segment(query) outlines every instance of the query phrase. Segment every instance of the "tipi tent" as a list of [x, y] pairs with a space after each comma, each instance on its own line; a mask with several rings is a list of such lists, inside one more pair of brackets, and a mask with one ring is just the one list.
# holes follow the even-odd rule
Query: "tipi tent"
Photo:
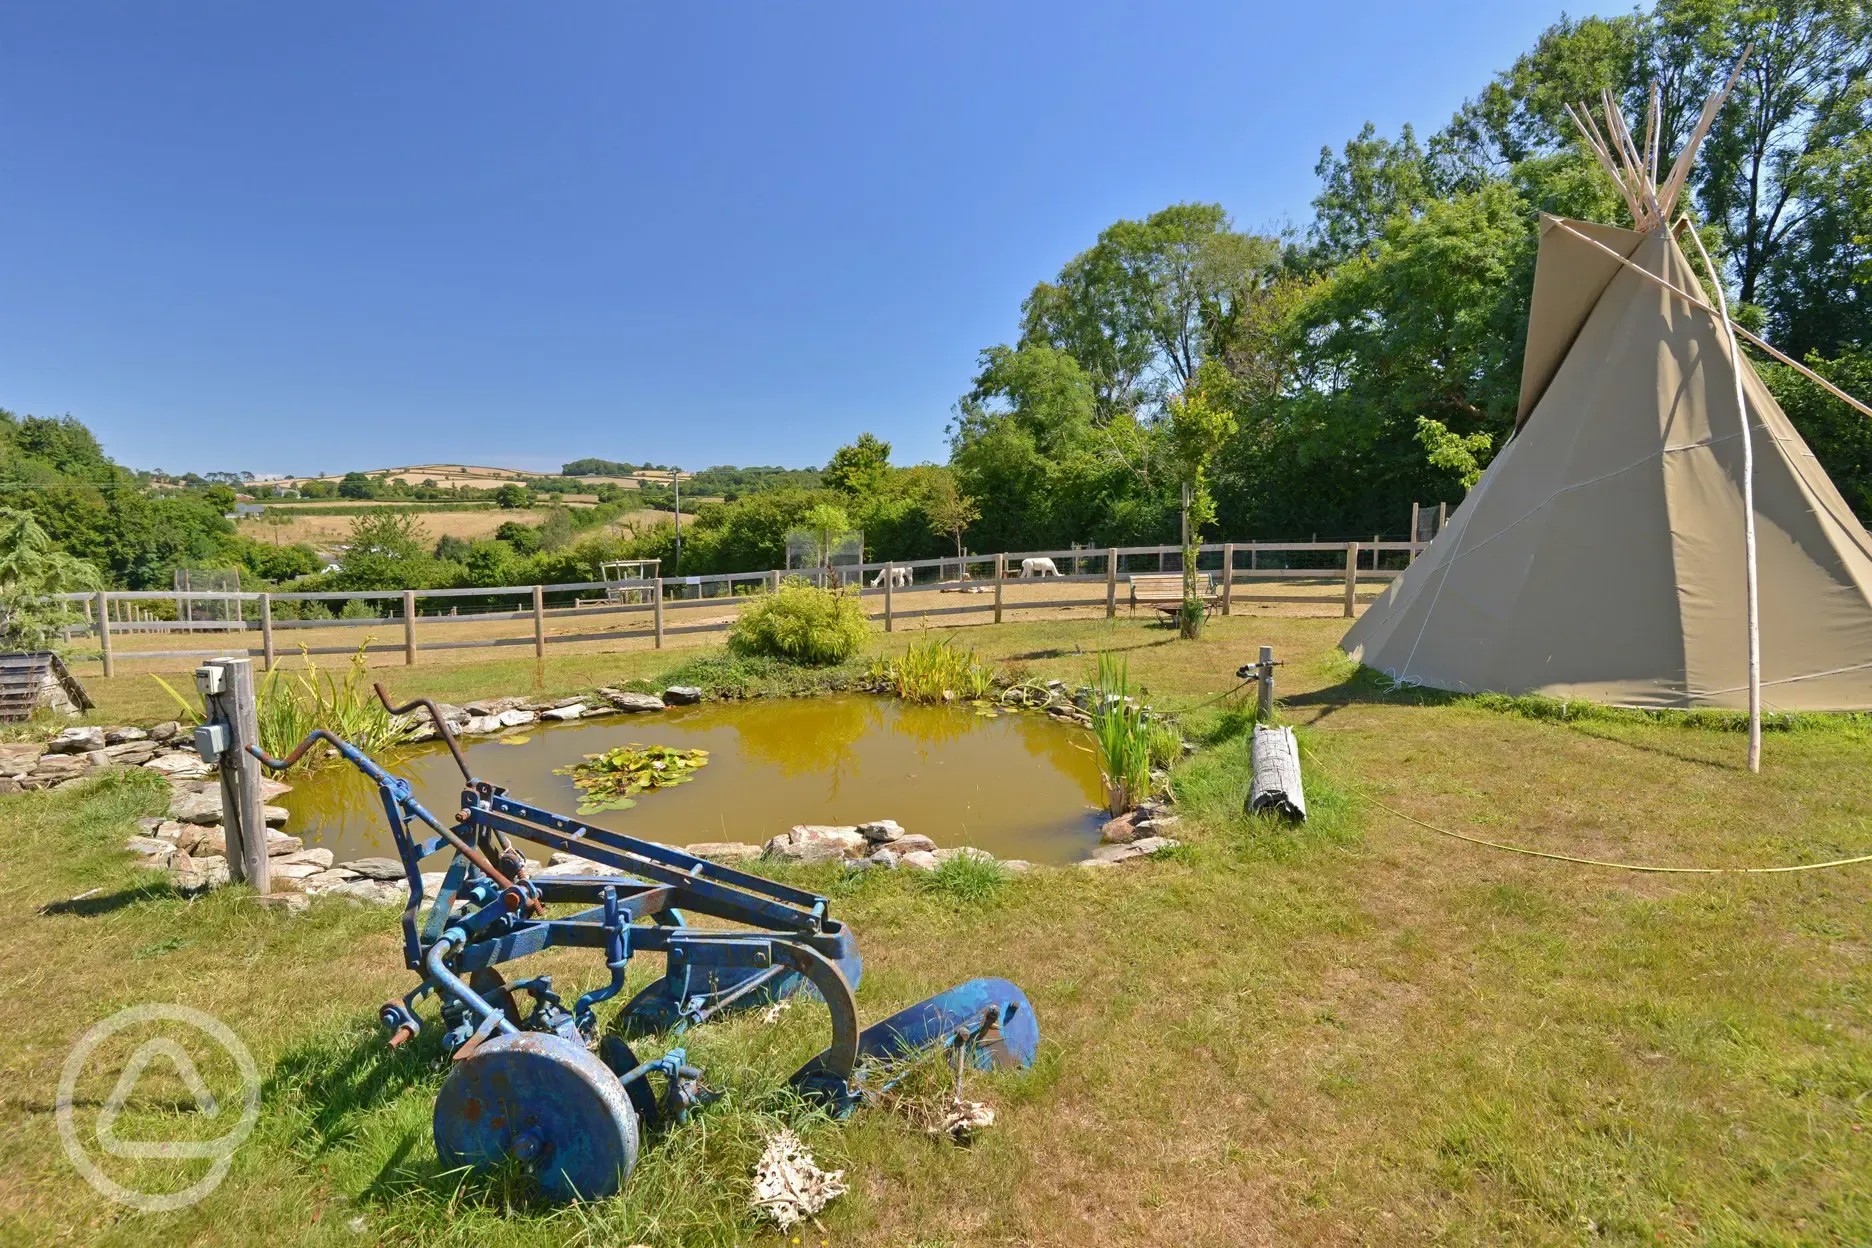
[[[1660, 208], [1657, 186], [1632, 187], [1640, 231], [1543, 217], [1516, 431], [1427, 550], [1350, 629], [1341, 645], [1354, 658], [1399, 680], [1450, 690], [1548, 694], [1631, 706], [1744, 708], [1749, 704], [1749, 636], [1742, 430], [1736, 399], [1738, 360], [1752, 452], [1762, 705], [1776, 710], [1872, 709], [1872, 541], [1727, 332], [1727, 318], [1706, 302], [1694, 271], [1665, 223], [1673, 193]], [[1643, 164], [1626, 161], [1628, 179]]]

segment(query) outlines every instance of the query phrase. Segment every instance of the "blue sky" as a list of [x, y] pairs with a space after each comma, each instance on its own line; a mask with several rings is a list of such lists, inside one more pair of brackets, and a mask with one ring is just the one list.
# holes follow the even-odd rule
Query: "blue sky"
[[550, 469], [582, 455], [682, 464], [816, 463], [866, 428], [893, 442], [898, 463], [946, 457], [944, 427], [980, 348], [1013, 335], [1020, 299], [1111, 222], [1182, 200], [1221, 202], [1244, 228], [1306, 222], [1319, 146], [1342, 144], [1365, 121], [1432, 130], [1561, 14], [1558, 2], [1325, 0], [1309, 4], [825, 4], [123, 3], [41, 0], [0, 6], [0, 408], [84, 419], [119, 460], [143, 468], [309, 473], [445, 460]]

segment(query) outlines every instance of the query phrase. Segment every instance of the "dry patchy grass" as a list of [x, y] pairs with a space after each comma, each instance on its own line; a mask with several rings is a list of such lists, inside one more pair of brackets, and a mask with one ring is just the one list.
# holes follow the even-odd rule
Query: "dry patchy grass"
[[[1277, 647], [1286, 713], [1306, 742], [1314, 821], [1301, 830], [1241, 816], [1246, 723], [1227, 699], [1186, 716], [1203, 750], [1177, 773], [1188, 846], [1168, 860], [1117, 872], [1040, 871], [965, 902], [901, 878], [802, 873], [864, 937], [866, 1019], [973, 974], [1007, 974], [1028, 988], [1043, 1022], [1043, 1059], [1034, 1073], [982, 1083], [1001, 1117], [973, 1149], [939, 1144], [882, 1111], [831, 1127], [767, 1091], [813, 1036], [734, 1025], [699, 1043], [734, 1093], [693, 1126], [653, 1146], [626, 1197], [576, 1212], [537, 1210], [495, 1182], [458, 1188], [436, 1172], [426, 1116], [438, 1075], [422, 1049], [384, 1058], [373, 1035], [373, 1006], [401, 983], [392, 915], [325, 902], [300, 921], [258, 913], [232, 893], [189, 904], [140, 878], [113, 848], [131, 818], [160, 800], [128, 783], [4, 798], [10, 868], [0, 884], [12, 1041], [0, 1054], [7, 1170], [0, 1182], [0, 1231], [21, 1243], [779, 1243], [742, 1212], [750, 1155], [767, 1124], [795, 1121], [855, 1185], [825, 1218], [832, 1244], [1846, 1244], [1872, 1242], [1872, 967], [1866, 867], [1776, 878], [1644, 876], [1542, 861], [1452, 842], [1375, 812], [1360, 792], [1449, 828], [1559, 852], [1681, 863], [1801, 862], [1872, 849], [1865, 728], [1843, 721], [1769, 734], [1763, 775], [1745, 773], [1739, 734], [1633, 717], [1567, 722], [1372, 691], [1332, 658], [1340, 620], [1235, 616], [1191, 644], [1137, 622], [1069, 619], [978, 630], [969, 640], [983, 655], [1033, 676], [1083, 680], [1098, 648], [1119, 649], [1159, 703], [1191, 708], [1225, 690], [1259, 643]], [[74, 1036], [122, 1004], [175, 1000], [217, 1012], [251, 1044], [270, 1080], [260, 1128], [219, 1192], [183, 1215], [133, 1216], [104, 1205], [62, 1160], [47, 1095]], [[411, 669], [394, 686], [459, 699], [516, 688], [527, 661]], [[639, 653], [548, 658], [547, 689], [655, 676], [679, 656]], [[105, 890], [95, 913], [37, 916], [33, 905], [94, 886]], [[123, 677], [104, 688], [108, 708], [133, 706]]]

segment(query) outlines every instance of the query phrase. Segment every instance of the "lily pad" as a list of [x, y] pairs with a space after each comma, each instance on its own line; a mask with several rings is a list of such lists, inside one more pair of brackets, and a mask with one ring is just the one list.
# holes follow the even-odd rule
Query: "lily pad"
[[636, 794], [688, 782], [694, 778], [694, 772], [708, 763], [710, 754], [704, 749], [681, 749], [673, 747], [633, 743], [586, 757], [584, 761], [554, 772], [570, 776], [585, 797], [578, 814], [591, 814], [634, 807]]

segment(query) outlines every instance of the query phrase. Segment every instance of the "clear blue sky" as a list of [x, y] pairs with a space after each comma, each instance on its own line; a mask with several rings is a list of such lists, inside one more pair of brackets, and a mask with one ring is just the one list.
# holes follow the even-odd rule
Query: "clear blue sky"
[[898, 463], [945, 457], [944, 425], [981, 348], [1012, 336], [1021, 297], [1110, 223], [1182, 200], [1220, 201], [1245, 228], [1306, 221], [1319, 146], [1342, 144], [1365, 121], [1432, 130], [1561, 14], [1559, 0], [1320, 0], [1314, 3], [831, 4], [117, 3], [24, 0], [0, 6], [0, 408], [84, 419], [120, 461], [144, 468], [308, 473], [448, 459], [550, 470], [577, 456], [682, 464], [817, 463], [865, 428], [894, 442]]

